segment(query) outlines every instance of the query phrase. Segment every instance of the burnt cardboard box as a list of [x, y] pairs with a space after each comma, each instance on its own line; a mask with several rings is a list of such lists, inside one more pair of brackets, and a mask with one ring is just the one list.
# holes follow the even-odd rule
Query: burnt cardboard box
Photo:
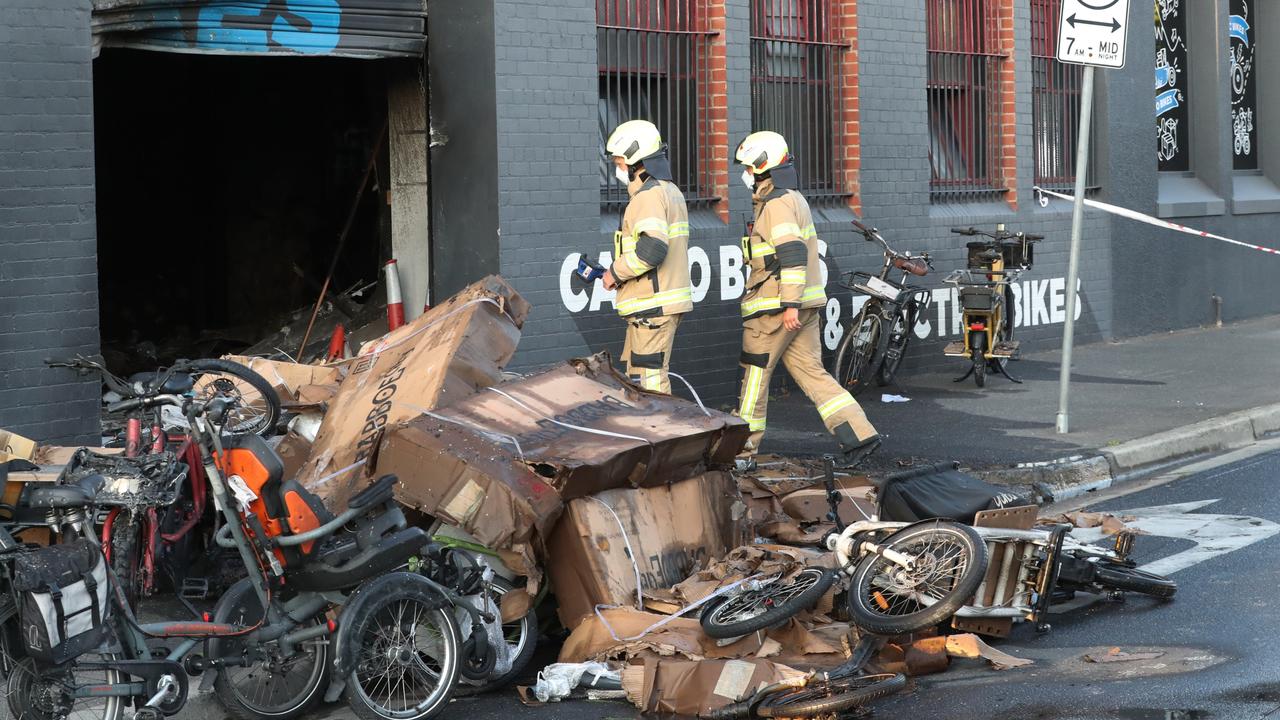
[[658, 486], [695, 476], [710, 468], [731, 463], [749, 436], [747, 424], [738, 418], [666, 394], [647, 392], [637, 387], [614, 369], [606, 352], [591, 357], [572, 360], [545, 371], [479, 392], [447, 408], [448, 416], [507, 439], [506, 446], [555, 487], [565, 501], [613, 488]]
[[573, 628], [598, 605], [635, 606], [637, 573], [642, 590], [667, 590], [733, 548], [741, 538], [740, 524], [733, 516], [733, 504], [741, 502], [736, 483], [729, 473], [714, 471], [675, 483], [656, 487], [617, 489], [570, 501], [548, 540], [547, 571], [559, 605], [560, 618], [565, 627]]
[[369, 483], [371, 462], [386, 428], [462, 399], [501, 380], [501, 370], [514, 353], [529, 304], [501, 278], [492, 276], [473, 284], [406, 325], [386, 335], [364, 354], [349, 362], [348, 372], [330, 403], [309, 456], [298, 477], [303, 486], [321, 498], [332, 511], [344, 509], [349, 498]]

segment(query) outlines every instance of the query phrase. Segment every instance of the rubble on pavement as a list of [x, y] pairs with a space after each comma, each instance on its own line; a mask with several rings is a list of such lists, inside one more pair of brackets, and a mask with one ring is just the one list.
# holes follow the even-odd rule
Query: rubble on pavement
[[[274, 441], [288, 473], [336, 511], [377, 476], [395, 474], [397, 499], [425, 520], [444, 524], [492, 551], [525, 586], [502, 599], [502, 619], [520, 618], [550, 588], [568, 637], [536, 696], [542, 702], [567, 696], [583, 673], [613, 669], [627, 700], [644, 712], [700, 715], [743, 699], [760, 687], [839, 665], [852, 657], [862, 635], [845, 620], [837, 584], [814, 607], [766, 631], [722, 642], [708, 637], [697, 619], [701, 604], [757, 578], [788, 577], [809, 566], [831, 566], [835, 557], [818, 547], [832, 528], [821, 462], [761, 455], [753, 472], [731, 471], [749, 433], [741, 419], [680, 398], [642, 390], [616, 371], [607, 353], [574, 359], [523, 377], [505, 372], [531, 307], [508, 283], [495, 276], [477, 282], [395, 331], [370, 339], [356, 357], [331, 363], [303, 364], [259, 357], [227, 356], [266, 377], [293, 418], [286, 434]], [[953, 658], [981, 659], [998, 671], [1030, 664], [969, 634], [919, 635], [889, 639], [871, 662], [875, 670], [916, 675], [945, 671]], [[873, 485], [861, 475], [838, 474], [839, 515], [844, 522], [874, 517], [878, 509]], [[1125, 530], [1124, 518], [1082, 511], [1040, 520], [1118, 532]]]

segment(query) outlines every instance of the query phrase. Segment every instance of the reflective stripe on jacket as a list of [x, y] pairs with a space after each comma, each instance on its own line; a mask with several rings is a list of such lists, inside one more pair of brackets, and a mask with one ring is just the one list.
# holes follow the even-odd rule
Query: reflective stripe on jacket
[[692, 310], [692, 297], [688, 263], [689, 227], [687, 209], [683, 194], [674, 183], [649, 178], [642, 183], [635, 181], [627, 188], [633, 194], [623, 214], [620, 230], [615, 235], [614, 262], [610, 270], [619, 283], [615, 302], [616, 311], [623, 317], [645, 317], [680, 314]]
[[754, 197], [755, 217], [751, 235], [744, 239], [743, 245], [751, 271], [741, 305], [741, 314], [744, 319], [782, 312], [786, 307], [806, 308], [819, 307], [826, 304], [825, 288], [822, 279], [822, 261], [818, 253], [818, 239], [807, 200], [796, 190], [775, 190], [771, 179], [758, 183]]

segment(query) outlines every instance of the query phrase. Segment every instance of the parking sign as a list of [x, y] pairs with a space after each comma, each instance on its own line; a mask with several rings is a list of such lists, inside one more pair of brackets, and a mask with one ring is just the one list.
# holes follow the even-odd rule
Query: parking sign
[[1063, 0], [1059, 29], [1057, 59], [1062, 62], [1110, 68], [1123, 68], [1125, 60], [1125, 45], [1129, 0]]

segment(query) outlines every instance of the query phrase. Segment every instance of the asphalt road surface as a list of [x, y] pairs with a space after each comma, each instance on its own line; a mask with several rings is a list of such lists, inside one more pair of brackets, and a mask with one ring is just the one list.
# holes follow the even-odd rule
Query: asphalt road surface
[[[915, 679], [905, 693], [874, 704], [871, 717], [962, 720], [1161, 720], [1280, 719], [1280, 615], [1276, 612], [1280, 565], [1280, 499], [1280, 439], [1257, 446], [1062, 508], [1086, 507], [1119, 513], [1144, 509], [1137, 522], [1156, 534], [1139, 537], [1134, 558], [1144, 564], [1159, 561], [1182, 568], [1171, 575], [1179, 584], [1177, 599], [1166, 603], [1131, 594], [1125, 603], [1097, 602], [1053, 616], [1051, 632], [1039, 635], [1027, 625], [1016, 626], [1012, 637], [994, 644], [1006, 652], [1036, 661], [1033, 666], [998, 672], [975, 660], [955, 660], [947, 673]], [[441, 717], [472, 720], [557, 719], [610, 720], [641, 717], [628, 703], [577, 700], [536, 708], [522, 706], [512, 689], [489, 695], [455, 700]], [[228, 716], [210, 695], [196, 697], [179, 718], [224, 718]], [[1083, 656], [1104, 654], [1116, 646], [1129, 653], [1160, 652], [1159, 658], [1105, 664], [1086, 662]], [[344, 704], [323, 707], [313, 717], [354, 717]], [[535, 663], [553, 662], [552, 648], [543, 648]]]

